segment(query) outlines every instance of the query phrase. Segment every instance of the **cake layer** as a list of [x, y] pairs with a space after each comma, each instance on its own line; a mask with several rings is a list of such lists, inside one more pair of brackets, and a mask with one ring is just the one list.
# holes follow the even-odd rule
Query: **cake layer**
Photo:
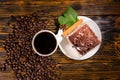
[[80, 54], [84, 55], [84, 54], [99, 44], [100, 42], [97, 37], [87, 24], [84, 25], [73, 33], [73, 34], [68, 37], [68, 38], [73, 45], [74, 48], [79, 52], [80, 52]]

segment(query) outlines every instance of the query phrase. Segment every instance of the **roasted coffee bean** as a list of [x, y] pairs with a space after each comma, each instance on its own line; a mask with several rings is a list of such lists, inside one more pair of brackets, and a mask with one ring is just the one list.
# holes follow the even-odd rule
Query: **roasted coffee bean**
[[[33, 50], [31, 45], [32, 39], [35, 34], [36, 33], [41, 30], [51, 28], [49, 27], [56, 26], [55, 21], [53, 16], [48, 16], [48, 11], [41, 10], [29, 15], [23, 16], [11, 17], [15, 20], [12, 21], [14, 21], [12, 33], [7, 36], [3, 47], [4, 47], [7, 53], [7, 58], [6, 62], [11, 68], [14, 72], [17, 80], [54, 80], [59, 79], [59, 74], [58, 76], [59, 69], [57, 65], [57, 63], [53, 58], [49, 56], [50, 57], [43, 57], [36, 54]], [[3, 70], [2, 68], [1, 70]]]
[[3, 66], [0, 67], [0, 71], [5, 71], [7, 66], [6, 62], [5, 64], [4, 62]]

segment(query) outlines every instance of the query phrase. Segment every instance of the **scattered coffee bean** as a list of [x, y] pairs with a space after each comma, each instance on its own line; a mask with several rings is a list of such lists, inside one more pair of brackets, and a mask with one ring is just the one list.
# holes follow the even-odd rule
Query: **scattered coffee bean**
[[16, 17], [12, 16], [13, 19], [16, 19], [14, 20], [12, 20], [16, 23], [11, 26], [13, 26], [13, 30], [11, 34], [8, 35], [5, 41], [4, 46], [5, 49], [7, 53], [7, 58], [6, 63], [11, 67], [14, 72], [16, 76], [17, 80], [58, 80], [59, 78], [59, 74], [57, 73], [60, 73], [59, 68], [57, 65], [57, 63], [51, 56], [47, 57], [43, 57], [38, 55], [33, 51], [31, 43], [32, 41], [32, 39], [35, 34], [36, 33], [41, 30], [46, 29], [49, 27], [53, 26], [57, 26], [55, 24], [54, 17], [52, 16], [47, 16], [47, 14], [49, 14], [44, 12], [46, 11], [42, 10], [35, 13], [29, 15], [23, 16], [18, 16]]

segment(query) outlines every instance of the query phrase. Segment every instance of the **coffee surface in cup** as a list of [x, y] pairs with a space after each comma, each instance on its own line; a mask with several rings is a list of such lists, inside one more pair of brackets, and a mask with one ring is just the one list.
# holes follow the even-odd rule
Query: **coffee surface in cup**
[[55, 38], [51, 33], [47, 32], [43, 32], [41, 33], [40, 33], [35, 37], [34, 42], [34, 46], [37, 52], [41, 53], [42, 54], [48, 54], [52, 52], [52, 50], [53, 52], [56, 47], [57, 43], [57, 42]]

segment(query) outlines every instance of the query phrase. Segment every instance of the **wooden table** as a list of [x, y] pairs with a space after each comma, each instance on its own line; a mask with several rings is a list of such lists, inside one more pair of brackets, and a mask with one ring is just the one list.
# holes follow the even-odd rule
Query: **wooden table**
[[[2, 46], [3, 43], [7, 34], [10, 33], [10, 28], [12, 28], [8, 26], [7, 23], [9, 20], [11, 15], [15, 16], [20, 15], [26, 15], [36, 11], [42, 8], [51, 8], [51, 12], [50, 14], [57, 16], [61, 15], [65, 10], [67, 6], [71, 6], [77, 11], [79, 15], [87, 16], [93, 19], [99, 26], [102, 32], [102, 38], [103, 36], [102, 44], [98, 52], [92, 57], [86, 60], [78, 61], [80, 60], [73, 60], [68, 58], [58, 49], [54, 55], [52, 57], [57, 60], [62, 69], [61, 74], [62, 72], [61, 79], [62, 80], [92, 80], [90, 79], [97, 80], [120, 80], [120, 1], [118, 0], [102, 0], [104, 1], [98, 0], [73, 0], [75, 1], [69, 0], [58, 0], [54, 1], [44, 0], [39, 1], [37, 0], [34, 1], [30, 0], [21, 1], [15, 0], [0, 0], [0, 66], [2, 66], [5, 61], [6, 55], [5, 51]], [[12, 70], [10, 68], [6, 71], [0, 72], [0, 80], [15, 80], [15, 78]]]

